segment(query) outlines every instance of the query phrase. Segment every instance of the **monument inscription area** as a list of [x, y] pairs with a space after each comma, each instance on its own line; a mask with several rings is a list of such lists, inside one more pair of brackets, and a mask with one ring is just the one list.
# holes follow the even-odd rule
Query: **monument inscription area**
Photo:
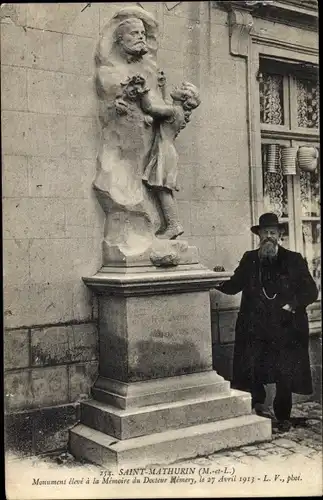
[[215, 273], [199, 263], [197, 250], [179, 237], [184, 233], [176, 206], [177, 173], [180, 162], [175, 147], [176, 137], [189, 122], [193, 110], [201, 104], [199, 92], [193, 83], [185, 82], [168, 93], [166, 76], [157, 66], [158, 27], [154, 18], [141, 7], [129, 7], [119, 11], [103, 30], [95, 55], [96, 69], [95, 78], [101, 128], [101, 143], [97, 158], [97, 172], [92, 186], [105, 215], [102, 268], [93, 276], [82, 278], [86, 285], [99, 297], [99, 375], [92, 389], [92, 399], [81, 402], [81, 420], [70, 432], [70, 450], [74, 455], [108, 467], [123, 465], [144, 466], [207, 454], [220, 449], [271, 439], [271, 421], [251, 414], [251, 394], [229, 389], [231, 384], [212, 369], [212, 340], [209, 290], [230, 273]]
[[[142, 297], [121, 298], [118, 304], [119, 308], [117, 316], [110, 313], [116, 302], [115, 296], [104, 302], [100, 311], [101, 330], [104, 334], [105, 343], [100, 351], [101, 375], [110, 378], [116, 377], [120, 380], [134, 382], [151, 378], [168, 377], [212, 369], [212, 349], [208, 321], [209, 309], [208, 292], [197, 292], [189, 294], [178, 294], [175, 301], [170, 300], [169, 295], [154, 295], [147, 297], [143, 302]], [[123, 320], [131, 316], [131, 323], [127, 324]], [[123, 332], [116, 336], [115, 331]]]

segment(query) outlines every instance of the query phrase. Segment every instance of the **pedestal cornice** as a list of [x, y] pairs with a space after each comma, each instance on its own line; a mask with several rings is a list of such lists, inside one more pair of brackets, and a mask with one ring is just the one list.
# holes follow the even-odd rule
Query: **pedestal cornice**
[[135, 269], [107, 268], [105, 272], [101, 271], [92, 277], [82, 277], [84, 283], [94, 292], [98, 294], [127, 296], [150, 295], [168, 293], [180, 293], [200, 291], [207, 291], [214, 287], [222, 281], [229, 279], [232, 273], [228, 272], [214, 272], [200, 265], [192, 266], [190, 265], [186, 266], [182, 265], [180, 269], [146, 270], [146, 272], [139, 271]]

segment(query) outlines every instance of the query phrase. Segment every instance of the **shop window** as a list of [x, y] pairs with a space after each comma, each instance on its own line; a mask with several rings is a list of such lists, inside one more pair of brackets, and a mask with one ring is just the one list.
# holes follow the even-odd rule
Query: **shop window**
[[304, 79], [296, 78], [297, 98], [297, 123], [298, 127], [318, 128], [319, 124], [319, 84], [309, 79]]
[[301, 70], [290, 65], [263, 60], [260, 65], [259, 91], [260, 97], [260, 117], [262, 148], [263, 193], [265, 211], [274, 211], [285, 225], [285, 231], [282, 243], [285, 247], [302, 253], [308, 262], [309, 268], [321, 292], [321, 268], [320, 245], [321, 226], [320, 219], [320, 200], [319, 121], [319, 85], [316, 71], [312, 69], [306, 73], [303, 67]]
[[284, 116], [283, 112], [284, 108], [283, 95], [283, 77], [281, 75], [267, 73], [262, 76], [260, 83], [260, 103], [261, 123], [265, 123], [275, 125], [280, 125], [284, 124]]

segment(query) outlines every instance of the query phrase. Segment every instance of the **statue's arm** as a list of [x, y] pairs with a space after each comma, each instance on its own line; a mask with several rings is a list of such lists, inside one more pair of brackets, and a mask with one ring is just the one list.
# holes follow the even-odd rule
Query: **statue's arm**
[[95, 81], [96, 89], [98, 96], [102, 98], [103, 97], [110, 93], [111, 86], [118, 84], [116, 80], [115, 82], [113, 76], [110, 71], [107, 67], [103, 66], [99, 67], [101, 68], [97, 68], [95, 76]]
[[127, 114], [128, 108], [128, 104], [123, 98], [122, 93], [122, 89], [120, 85], [120, 82], [116, 75], [108, 68], [103, 66], [97, 71], [96, 76], [96, 88], [98, 96], [102, 103], [101, 108], [104, 113], [117, 112], [117, 114], [122, 115]]
[[168, 118], [174, 116], [174, 109], [173, 105], [167, 104], [160, 104], [153, 101], [150, 97], [149, 93], [147, 93], [142, 96], [141, 101], [141, 105], [142, 109], [145, 113], [150, 115], [156, 118]]

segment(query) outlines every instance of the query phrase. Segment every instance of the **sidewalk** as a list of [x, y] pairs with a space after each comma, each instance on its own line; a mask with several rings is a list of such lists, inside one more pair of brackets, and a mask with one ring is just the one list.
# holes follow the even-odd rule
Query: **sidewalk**
[[207, 457], [215, 463], [220, 463], [224, 457], [226, 461], [235, 461], [243, 463], [247, 465], [251, 465], [256, 461], [268, 461], [272, 460], [277, 461], [278, 458], [285, 458], [294, 454], [303, 459], [308, 459], [312, 460], [316, 463], [322, 462], [322, 408], [320, 404], [312, 402], [300, 403], [293, 406], [291, 418], [293, 426], [289, 432], [279, 433], [273, 428], [273, 438], [271, 442], [242, 447], [237, 450], [224, 451]]

